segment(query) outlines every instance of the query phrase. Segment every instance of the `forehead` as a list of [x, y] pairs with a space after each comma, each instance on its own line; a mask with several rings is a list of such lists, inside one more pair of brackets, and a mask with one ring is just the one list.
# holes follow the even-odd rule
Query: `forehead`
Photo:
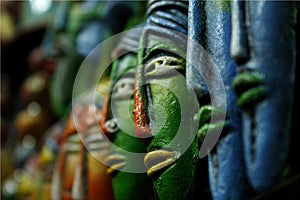
[[124, 76], [123, 78], [122, 76], [120, 80], [116, 82], [116, 86], [118, 86], [126, 84], [133, 84], [134, 82], [134, 76]]
[[128, 54], [121, 56], [123, 57], [118, 58], [117, 63], [117, 68], [116, 75], [118, 80], [124, 76], [125, 75], [134, 73], [136, 66], [136, 55], [130, 53]]

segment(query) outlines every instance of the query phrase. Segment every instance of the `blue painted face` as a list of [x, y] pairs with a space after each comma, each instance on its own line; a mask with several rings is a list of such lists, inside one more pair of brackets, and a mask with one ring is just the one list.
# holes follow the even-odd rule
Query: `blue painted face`
[[[217, 144], [208, 155], [208, 167], [210, 191], [213, 199], [230, 199], [234, 198], [243, 199], [247, 196], [247, 184], [243, 159], [241, 119], [236, 96], [231, 87], [233, 78], [235, 77], [237, 67], [230, 55], [231, 27], [231, 6], [229, 1], [208, 1], [200, 3], [195, 1], [189, 0], [189, 7], [190, 11], [189, 20], [189, 37], [202, 46], [208, 54], [222, 78], [222, 82], [225, 86], [226, 98], [226, 113], [213, 106], [207, 101], [209, 92], [208, 88], [211, 82], [205, 82], [200, 74], [196, 74], [203, 69], [207, 64], [200, 59], [202, 52], [192, 45], [187, 49], [189, 58], [195, 65], [187, 65], [187, 79], [191, 86], [197, 94], [200, 105], [200, 110], [197, 116], [200, 121], [198, 135], [200, 141], [203, 141], [206, 135], [211, 135], [217, 130], [222, 132]], [[211, 122], [212, 114], [222, 115], [226, 114], [226, 122], [221, 121]], [[201, 19], [205, 16], [205, 20]]]
[[262, 191], [268, 190], [275, 184], [283, 170], [285, 164], [289, 146], [290, 130], [295, 70], [296, 46], [295, 36], [296, 12], [296, 7], [295, 2], [249, 1], [244, 2], [234, 1], [232, 5], [232, 25], [233, 29], [231, 43], [231, 54], [238, 64], [240, 68], [240, 73], [233, 82], [233, 86], [238, 97], [238, 105], [242, 108], [244, 151], [248, 175], [251, 184], [255, 190]]

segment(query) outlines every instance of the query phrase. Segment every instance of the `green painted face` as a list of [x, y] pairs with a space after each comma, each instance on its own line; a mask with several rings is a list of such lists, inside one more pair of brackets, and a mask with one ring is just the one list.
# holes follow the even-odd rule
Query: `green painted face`
[[[142, 131], [148, 128], [152, 137], [147, 149], [148, 153], [145, 157], [144, 162], [148, 170], [147, 173], [153, 181], [159, 199], [189, 199], [193, 193], [196, 166], [198, 161], [198, 146], [194, 131], [195, 123], [193, 120], [194, 111], [197, 111], [197, 103], [192, 97], [188, 91], [184, 77], [181, 73], [185, 73], [185, 60], [175, 54], [158, 48], [163, 46], [176, 51], [180, 51], [174, 47], [168, 46], [157, 43], [157, 45], [153, 45], [149, 52], [140, 52], [137, 79], [138, 85], [136, 89], [138, 90], [140, 99], [135, 102], [135, 115], [145, 112], [144, 123], [139, 123], [138, 119], [143, 120], [142, 116], [135, 117], [135, 121], [136, 131]], [[143, 136], [150, 134], [146, 133], [137, 132], [137, 134]], [[138, 127], [145, 124], [144, 128]], [[143, 109], [138, 110], [143, 105]]]
[[153, 187], [150, 180], [145, 173], [131, 173], [127, 172], [132, 166], [137, 164], [135, 158], [131, 157], [130, 154], [124, 154], [123, 150], [136, 153], [145, 153], [146, 151], [145, 146], [134, 136], [132, 119], [133, 103], [134, 75], [134, 71], [136, 63], [136, 56], [133, 54], [126, 54], [114, 62], [112, 73], [111, 100], [111, 105], [113, 109], [113, 118], [107, 121], [115, 120], [119, 128], [114, 132], [108, 133], [113, 135], [113, 142], [115, 146], [111, 149], [111, 153], [106, 160], [111, 167], [107, 170], [113, 177], [112, 181], [113, 185], [115, 199], [119, 200], [136, 199], [153, 199]]

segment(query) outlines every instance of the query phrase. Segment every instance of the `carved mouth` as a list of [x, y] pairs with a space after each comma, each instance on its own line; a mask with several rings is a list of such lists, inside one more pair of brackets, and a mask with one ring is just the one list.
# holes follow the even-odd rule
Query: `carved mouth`
[[67, 141], [64, 145], [67, 152], [71, 153], [75, 153], [80, 151], [81, 150], [81, 146], [80, 139], [78, 134], [75, 134], [71, 136], [67, 139]]
[[156, 173], [170, 165], [175, 162], [176, 158], [180, 157], [177, 155], [178, 153], [165, 150], [156, 150], [151, 152], [150, 152], [146, 155], [144, 159], [144, 163], [147, 169], [148, 169], [147, 173], [150, 177], [154, 175]]
[[223, 111], [215, 107], [208, 105], [206, 105], [201, 107], [199, 111], [194, 117], [195, 120], [199, 120], [199, 129], [197, 135], [201, 143], [202, 142], [203, 142], [207, 134], [213, 133], [213, 132], [221, 130], [226, 127], [228, 128], [228, 124], [226, 123], [225, 118], [226, 112]]
[[107, 163], [105, 164], [109, 166], [109, 168], [107, 169], [107, 173], [111, 175], [115, 175], [115, 174], [126, 166], [126, 157], [123, 156], [123, 155], [115, 153], [116, 154], [110, 154], [112, 155], [108, 156], [105, 162]]
[[233, 83], [233, 87], [238, 97], [238, 101], [237, 103], [240, 107], [245, 109], [250, 108], [257, 103], [263, 100], [266, 96], [265, 91], [266, 93], [265, 88], [263, 85], [265, 77], [261, 73], [254, 71], [256, 72], [246, 72], [239, 75], [234, 79]]
[[84, 139], [84, 143], [86, 146], [88, 150], [93, 151], [98, 151], [106, 150], [110, 148], [110, 144], [106, 138], [105, 139], [101, 132], [100, 134], [100, 129], [97, 124], [93, 126], [89, 127], [88, 131], [87, 129], [87, 134], [85, 138]]

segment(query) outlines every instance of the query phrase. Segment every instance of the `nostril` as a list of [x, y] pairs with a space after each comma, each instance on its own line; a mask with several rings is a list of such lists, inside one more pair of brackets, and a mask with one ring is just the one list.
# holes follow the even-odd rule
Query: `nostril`
[[112, 119], [111, 119], [105, 122], [105, 124], [106, 128], [109, 133], [116, 133], [114, 132], [118, 131], [119, 128], [114, 118]]
[[239, 66], [245, 64], [248, 60], [249, 62], [250, 57], [249, 55], [248, 48], [244, 46], [240, 45], [231, 45], [231, 56]]
[[159, 60], [156, 62], [160, 65], [164, 64], [163, 63], [163, 60]]
[[201, 105], [205, 106], [206, 105], [211, 105], [211, 100], [210, 93], [206, 92], [208, 93], [203, 94], [199, 100], [200, 104]]
[[234, 55], [232, 56], [236, 63], [236, 64], [240, 66], [246, 63], [247, 63], [248, 59], [249, 61], [249, 56], [240, 54], [241, 55]]

